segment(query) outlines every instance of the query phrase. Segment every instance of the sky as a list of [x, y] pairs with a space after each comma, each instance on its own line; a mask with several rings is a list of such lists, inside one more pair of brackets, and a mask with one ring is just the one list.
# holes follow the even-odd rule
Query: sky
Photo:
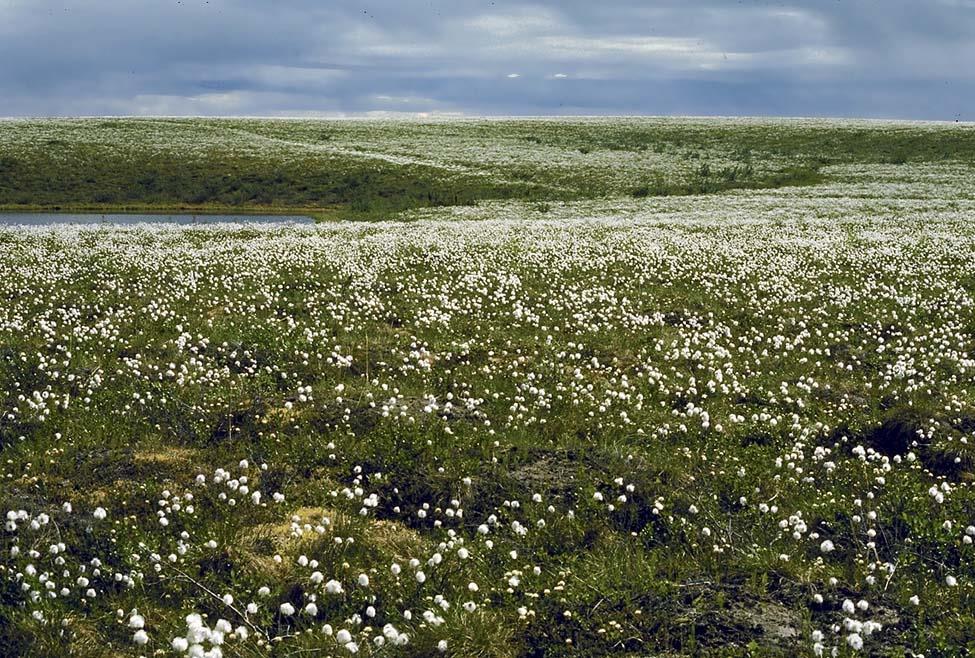
[[153, 115], [340, 116], [379, 115], [690, 115], [811, 116], [975, 120], [975, 0], [826, 0], [794, 2], [675, 0], [566, 0], [543, 2], [445, 0], [0, 0], [0, 116]]

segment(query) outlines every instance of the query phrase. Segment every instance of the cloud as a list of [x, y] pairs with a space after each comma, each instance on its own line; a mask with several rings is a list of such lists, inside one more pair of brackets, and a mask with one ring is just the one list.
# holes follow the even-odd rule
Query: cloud
[[[0, 0], [0, 115], [109, 114], [342, 114], [403, 112], [553, 114], [577, 113], [862, 115], [975, 120], [975, 73], [964, 63], [975, 60], [975, 7], [970, 0], [851, 2], [678, 0], [594, 2], [587, 0], [516, 1], [438, 0], [407, 2], [400, 0], [287, 0], [271, 5], [258, 0]], [[509, 84], [516, 76], [533, 84]]]
[[560, 12], [551, 9], [536, 7], [520, 7], [505, 13], [481, 14], [458, 21], [458, 27], [466, 31], [485, 34], [506, 40], [534, 34], [545, 33], [564, 29], [565, 23]]
[[659, 55], [684, 57], [710, 52], [710, 47], [699, 39], [683, 37], [655, 37], [633, 36], [595, 37], [563, 36], [541, 38], [539, 42], [542, 47], [554, 53], [572, 58], [591, 58], [611, 54], [634, 55]]

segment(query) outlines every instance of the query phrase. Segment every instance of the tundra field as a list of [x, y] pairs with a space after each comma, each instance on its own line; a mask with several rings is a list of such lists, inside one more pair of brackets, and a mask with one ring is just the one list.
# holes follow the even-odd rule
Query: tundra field
[[8, 209], [172, 209], [307, 212], [327, 221], [314, 225], [0, 227], [0, 654], [7, 656], [603, 656], [959, 656], [975, 649], [975, 128], [969, 125], [810, 121], [631, 119], [389, 121], [93, 120], [0, 121], [0, 205]]

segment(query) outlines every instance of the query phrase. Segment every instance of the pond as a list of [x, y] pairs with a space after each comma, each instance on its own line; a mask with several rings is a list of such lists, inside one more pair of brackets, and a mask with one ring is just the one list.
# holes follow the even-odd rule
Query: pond
[[83, 224], [105, 224], [120, 225], [153, 224], [205, 225], [209, 224], [226, 223], [265, 224], [272, 223], [290, 223], [313, 224], [315, 220], [310, 217], [295, 215], [257, 215], [249, 214], [229, 215], [156, 214], [84, 213], [0, 213], [0, 225], [32, 225]]

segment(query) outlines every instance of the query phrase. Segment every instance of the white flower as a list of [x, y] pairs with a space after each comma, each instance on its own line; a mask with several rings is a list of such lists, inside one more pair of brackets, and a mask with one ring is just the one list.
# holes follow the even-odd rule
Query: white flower
[[863, 647], [863, 641], [860, 635], [856, 633], [852, 633], [847, 636], [846, 641], [849, 646], [855, 651], [860, 651]]
[[340, 629], [336, 634], [336, 638], [337, 642], [344, 645], [351, 642], [352, 638], [351, 633], [345, 629]]
[[289, 602], [285, 602], [280, 605], [279, 609], [281, 613], [286, 616], [291, 616], [295, 613], [295, 609], [293, 605]]
[[93, 513], [94, 518], [97, 520], [104, 520], [107, 516], [107, 512], [104, 508], [100, 507], [96, 507]]
[[823, 541], [820, 545], [820, 549], [822, 553], [828, 553], [834, 551], [835, 547], [832, 541], [827, 539]]
[[140, 629], [135, 632], [133, 636], [133, 641], [138, 645], [143, 646], [147, 644], [149, 640], [147, 633], [143, 630]]
[[342, 586], [340, 582], [333, 579], [326, 582], [325, 589], [328, 594], [340, 594], [344, 591]]
[[140, 629], [144, 628], [145, 624], [145, 620], [142, 616], [137, 614], [133, 614], [130, 618], [129, 623], [129, 628], [134, 629]]
[[358, 585], [362, 587], [369, 587], [370, 581], [368, 575], [363, 573], [358, 576]]

